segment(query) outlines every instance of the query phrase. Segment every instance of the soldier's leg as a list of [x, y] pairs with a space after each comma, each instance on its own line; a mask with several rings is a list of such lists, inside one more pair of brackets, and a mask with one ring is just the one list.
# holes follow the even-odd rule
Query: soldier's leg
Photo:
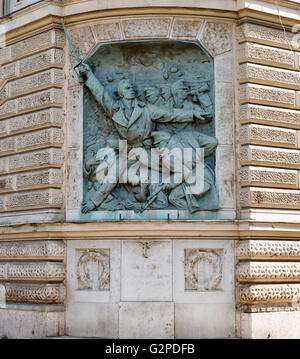
[[[153, 201], [149, 207], [151, 209], [163, 209], [168, 207], [169, 205], [168, 199], [167, 196], [163, 190], [161, 190], [157, 195], [155, 200]], [[157, 191], [159, 184], [152, 184], [149, 186], [150, 198], [152, 194]]]
[[179, 185], [171, 191], [169, 196], [168, 198], [170, 203], [174, 205], [177, 209], [185, 210], [189, 208], [186, 200], [185, 195], [184, 189], [182, 185]]
[[98, 191], [95, 192], [90, 199], [85, 202], [83, 202], [82, 209], [82, 213], [87, 213], [99, 207], [101, 204], [113, 190], [116, 187], [117, 183], [108, 183], [106, 184], [102, 184]]

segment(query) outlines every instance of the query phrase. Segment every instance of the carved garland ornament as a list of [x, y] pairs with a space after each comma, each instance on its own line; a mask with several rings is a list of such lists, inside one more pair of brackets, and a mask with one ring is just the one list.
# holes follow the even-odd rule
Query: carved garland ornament
[[[220, 255], [213, 250], [193, 249], [185, 249], [185, 289], [188, 290], [205, 291], [212, 290], [216, 290], [220, 284], [222, 279], [222, 260]], [[198, 275], [196, 267], [201, 261], [204, 266], [206, 274], [202, 275]]]
[[[110, 284], [110, 261], [109, 254], [106, 252], [109, 250], [102, 250], [98, 249], [94, 250], [85, 251], [81, 256], [78, 261], [77, 273], [79, 285], [79, 289], [105, 290], [109, 290]], [[95, 270], [92, 269], [93, 266], [97, 266]]]

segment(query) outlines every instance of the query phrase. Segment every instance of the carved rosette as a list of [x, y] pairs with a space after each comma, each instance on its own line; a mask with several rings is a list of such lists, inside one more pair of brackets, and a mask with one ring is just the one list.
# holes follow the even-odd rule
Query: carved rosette
[[109, 249], [95, 249], [89, 250], [79, 251], [81, 255], [78, 260], [77, 269], [78, 289], [91, 290], [100, 290], [104, 291], [110, 289], [110, 253]]
[[185, 290], [204, 291], [210, 291], [217, 290], [221, 282], [222, 278], [222, 250], [198, 249], [185, 249], [185, 266], [184, 270], [185, 278]]

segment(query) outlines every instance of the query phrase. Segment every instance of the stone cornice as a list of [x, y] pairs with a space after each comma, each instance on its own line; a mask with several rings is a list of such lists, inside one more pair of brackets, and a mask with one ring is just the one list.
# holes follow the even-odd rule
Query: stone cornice
[[154, 222], [122, 222], [80, 223], [27, 224], [22, 225], [0, 226], [0, 241], [24, 239], [22, 240], [70, 239], [112, 239], [144, 239], [162, 238], [183, 239], [217, 239], [221, 240], [228, 239], [269, 239], [267, 238], [286, 239], [299, 238], [300, 228], [300, 223], [278, 223], [274, 224], [269, 222], [227, 221], [204, 221], [200, 222], [186, 221]]
[[[213, 17], [225, 20], [235, 21], [239, 23], [247, 22], [251, 22], [278, 28], [285, 27], [285, 30], [291, 30], [292, 26], [300, 22], [300, 15], [297, 16], [295, 10], [300, 10], [300, 4], [294, 3], [289, 1], [277, 0], [274, 5], [274, 0], [266, 0], [258, 2], [254, 2], [247, 7], [242, 7], [238, 8], [235, 1], [220, 2], [219, 9], [209, 3], [201, 2], [201, 7], [197, 8], [187, 3], [182, 8], [175, 0], [172, 7], [168, 1], [164, 4], [159, 3], [156, 7], [154, 1], [151, 7], [141, 0], [132, 7], [124, 7], [116, 1], [112, 2], [110, 9], [104, 8], [100, 8], [96, 1], [80, 1], [68, 1], [61, 3], [54, 1], [50, 1], [40, 2], [24, 8], [4, 18], [0, 22], [0, 31], [2, 26], [2, 34], [0, 33], [0, 41], [3, 45], [8, 45], [52, 28], [61, 28], [61, 17], [64, 17], [66, 25], [75, 26], [79, 24], [98, 21], [96, 20], [100, 18], [106, 18], [136, 15], [169, 15]], [[264, 3], [264, 11], [256, 10]]]

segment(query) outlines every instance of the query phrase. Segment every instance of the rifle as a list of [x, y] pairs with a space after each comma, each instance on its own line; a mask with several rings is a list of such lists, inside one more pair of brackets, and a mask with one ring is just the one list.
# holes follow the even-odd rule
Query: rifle
[[71, 51], [77, 62], [77, 63], [73, 68], [76, 73], [77, 74], [79, 83], [84, 83], [84, 81], [82, 77], [76, 70], [76, 69], [83, 61], [78, 55], [73, 45], [66, 28], [64, 22], [63, 17], [61, 20], [63, 28], [65, 34], [70, 47]]
[[151, 204], [156, 199], [158, 194], [164, 189], [165, 189], [166, 185], [164, 184], [160, 186], [159, 186], [156, 191], [154, 191], [150, 197], [147, 202], [143, 207], [140, 212], [141, 213], [148, 208]]

